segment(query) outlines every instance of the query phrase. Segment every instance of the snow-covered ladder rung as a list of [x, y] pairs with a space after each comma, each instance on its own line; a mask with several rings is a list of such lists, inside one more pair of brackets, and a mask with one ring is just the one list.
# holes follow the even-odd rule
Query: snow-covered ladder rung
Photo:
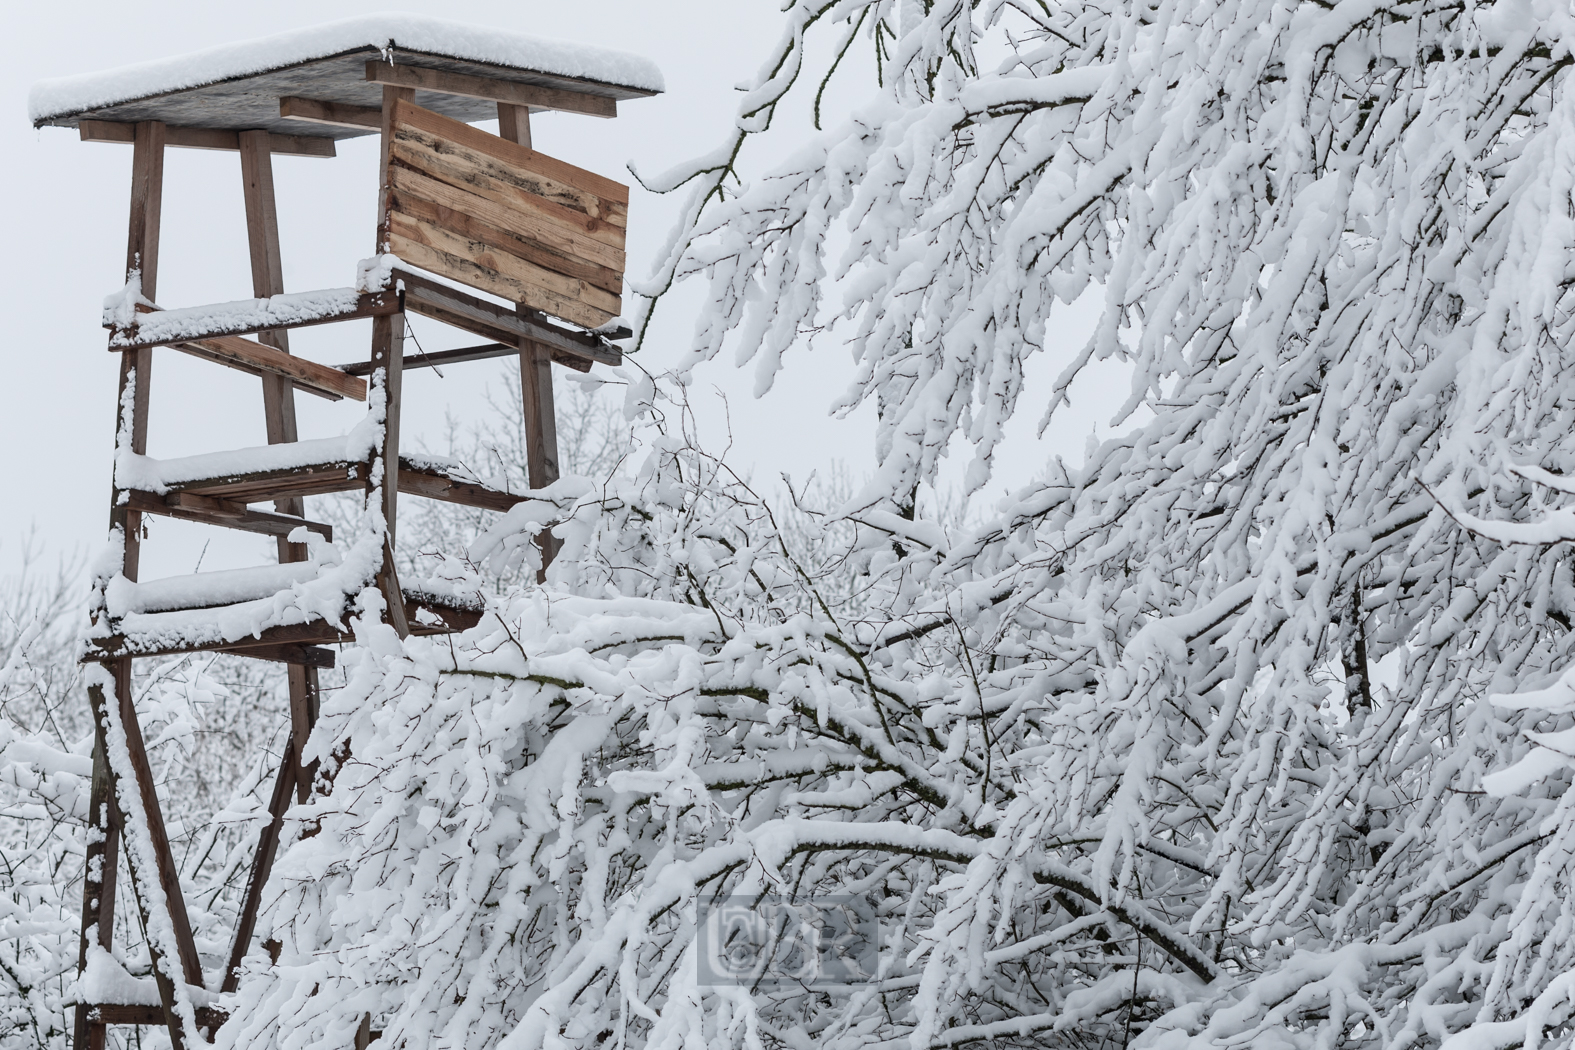
[[319, 291], [281, 294], [262, 299], [252, 299], [178, 309], [160, 309], [145, 302], [136, 303], [129, 317], [115, 304], [107, 308], [103, 326], [112, 332], [108, 347], [116, 352], [270, 331], [285, 330], [334, 322], [396, 314], [403, 310], [402, 295], [392, 287], [376, 291], [359, 291], [353, 288], [338, 288]]

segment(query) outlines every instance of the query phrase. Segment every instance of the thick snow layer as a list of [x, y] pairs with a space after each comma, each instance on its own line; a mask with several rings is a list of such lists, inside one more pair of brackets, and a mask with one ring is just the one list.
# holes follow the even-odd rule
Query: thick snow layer
[[170, 486], [194, 481], [344, 462], [359, 463], [369, 459], [379, 436], [380, 424], [369, 416], [344, 436], [282, 443], [161, 460], [123, 450], [117, 453], [115, 484], [120, 489], [166, 493]]
[[112, 616], [236, 603], [270, 596], [316, 576], [321, 566], [311, 562], [297, 562], [283, 564], [192, 574], [144, 582], [133, 582], [120, 575], [113, 578], [107, 587], [106, 606]]
[[[141, 295], [140, 273], [134, 270], [126, 285], [104, 299], [101, 323], [116, 330], [110, 344], [127, 346], [140, 340], [182, 338], [194, 339], [274, 325], [287, 326], [353, 312], [362, 293], [378, 293], [390, 287], [398, 256], [383, 254], [357, 262], [355, 286], [275, 295], [268, 298], [242, 300], [162, 311]], [[153, 308], [153, 312], [138, 312], [139, 305]]]
[[586, 79], [644, 91], [664, 91], [663, 77], [652, 60], [625, 52], [522, 35], [491, 28], [402, 13], [376, 13], [105, 71], [40, 81], [30, 90], [29, 113], [35, 123], [136, 99], [202, 86], [369, 47], [386, 51], [414, 51], [568, 77]]
[[[217, 304], [140, 314], [135, 327], [117, 328], [111, 339], [111, 345], [128, 346], [138, 342], [194, 339], [249, 330], [295, 325], [354, 312], [361, 294], [356, 288], [348, 287], [277, 295], [267, 299], [249, 299]], [[106, 299], [104, 322], [107, 326], [119, 324], [124, 311], [125, 298], [118, 294]]]
[[[90, 944], [88, 948], [87, 964], [76, 984], [76, 1001], [93, 1004], [113, 1004], [159, 1006], [160, 1000], [154, 977], [138, 977], [131, 974], [99, 944]], [[195, 1006], [209, 1006], [218, 997], [203, 989], [188, 985], [187, 992]]]

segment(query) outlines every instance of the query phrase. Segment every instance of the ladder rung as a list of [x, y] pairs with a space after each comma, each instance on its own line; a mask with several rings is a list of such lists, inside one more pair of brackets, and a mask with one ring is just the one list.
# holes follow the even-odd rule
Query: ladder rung
[[297, 644], [281, 644], [221, 649], [216, 651], [267, 661], [325, 669], [332, 669], [336, 662], [334, 650], [313, 645]]
[[108, 347], [115, 352], [267, 331], [283, 330], [397, 313], [402, 310], [400, 294], [391, 289], [375, 292], [358, 292], [351, 287], [319, 291], [281, 294], [265, 299], [251, 299], [183, 309], [158, 309], [139, 315], [134, 323], [121, 325], [108, 320], [104, 326], [112, 331]]
[[[170, 633], [156, 629], [140, 634], [125, 635], [118, 633], [91, 640], [82, 660], [103, 661], [127, 657], [153, 657], [195, 652], [226, 652], [238, 655], [253, 655], [248, 650], [285, 646], [319, 646], [353, 641], [353, 634], [320, 619], [306, 623], [275, 626], [242, 638], [199, 641], [170, 641]], [[473, 606], [449, 596], [440, 597], [410, 588], [405, 600], [407, 618], [413, 635], [444, 634], [473, 627], [481, 618], [479, 602]], [[417, 615], [424, 608], [441, 622], [434, 623]], [[146, 614], [138, 619], [157, 621], [160, 614]]]
[[[96, 1004], [89, 1007], [90, 1019], [108, 1025], [135, 1025], [162, 1026], [165, 1022], [162, 1007], [158, 1005], [132, 1004]], [[215, 1007], [195, 1007], [196, 1022], [199, 1028], [216, 1028], [225, 1023], [229, 1016], [226, 1011]]]

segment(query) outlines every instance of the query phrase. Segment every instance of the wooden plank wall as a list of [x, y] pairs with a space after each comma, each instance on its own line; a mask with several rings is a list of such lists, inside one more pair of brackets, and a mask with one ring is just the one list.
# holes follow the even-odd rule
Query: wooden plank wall
[[388, 166], [390, 248], [394, 253], [416, 266], [588, 328], [599, 327], [620, 314], [628, 204], [628, 187], [401, 100], [397, 105]]

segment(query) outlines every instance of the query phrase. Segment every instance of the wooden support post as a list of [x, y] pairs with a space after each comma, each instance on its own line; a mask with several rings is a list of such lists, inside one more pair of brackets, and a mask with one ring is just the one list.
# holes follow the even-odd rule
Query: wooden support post
[[[377, 491], [373, 483], [380, 485], [386, 529], [383, 563], [377, 581], [387, 604], [387, 619], [402, 638], [410, 634], [394, 557], [397, 516], [399, 436], [405, 315], [400, 312], [374, 318], [370, 365], [373, 388], [381, 384], [385, 407], [384, 434], [368, 477], [369, 498]], [[384, 86], [383, 91], [380, 178], [377, 247], [379, 253], [387, 251], [389, 238], [389, 160], [393, 139], [394, 108], [397, 101], [413, 99], [413, 89]], [[378, 395], [369, 391], [369, 403]]]
[[[254, 295], [260, 299], [284, 293], [280, 246], [268, 131], [240, 132], [240, 154]], [[269, 444], [298, 441], [293, 385], [288, 378], [266, 373], [261, 377], [267, 437]], [[280, 562], [305, 561], [308, 552], [303, 544], [292, 544], [282, 537], [278, 541]], [[288, 332], [280, 330], [259, 333], [258, 342], [289, 353]], [[275, 501], [275, 511], [304, 518], [304, 502], [299, 496]]]
[[[128, 281], [140, 279], [141, 296], [153, 302], [156, 295], [165, 129], [161, 122], [142, 122], [135, 126], [126, 272]], [[117, 408], [117, 441], [129, 441], [133, 453], [146, 454], [152, 348], [122, 353]], [[130, 581], [137, 579], [140, 556], [141, 514], [119, 508], [118, 492], [112, 502], [112, 527], [119, 525], [124, 529], [124, 552], [122, 571]]]
[[[79, 973], [85, 969], [91, 942], [108, 951], [112, 946], [119, 840], [121, 821], [115, 800], [113, 772], [107, 757], [106, 697], [102, 688], [94, 684], [88, 692], [95, 730], [93, 775], [90, 792], [89, 825], [85, 853], [82, 928], [79, 949]], [[105, 1030], [103, 1023], [91, 1023], [88, 1015], [90, 1004], [78, 1002], [75, 1011], [72, 1046], [77, 1050], [104, 1050]]]
[[234, 992], [238, 986], [238, 969], [250, 947], [263, 892], [276, 852], [282, 828], [284, 813], [289, 809], [292, 786], [296, 783], [296, 771], [300, 767], [293, 733], [285, 745], [269, 805], [270, 821], [261, 834], [255, 851], [241, 913], [226, 970], [221, 983], [221, 992]]
[[[107, 950], [112, 945], [121, 818], [116, 797], [116, 780], [108, 756], [108, 699], [97, 685], [88, 691], [95, 722], [94, 771], [91, 791], [78, 974], [86, 964], [90, 936]], [[165, 133], [162, 122], [141, 122], [134, 127], [126, 270], [127, 281], [138, 280], [142, 297], [152, 301], [156, 297]], [[140, 455], [146, 452], [152, 349], [122, 353], [116, 407], [116, 440]], [[121, 502], [119, 489], [112, 490], [110, 521], [112, 540], [117, 534], [122, 545], [121, 573], [136, 581], [140, 562], [141, 514]], [[90, 1019], [85, 1004], [78, 1004], [74, 1021], [75, 1050], [104, 1050], [105, 1024]], [[104, 665], [115, 680], [117, 695], [130, 696], [132, 659], [120, 658]], [[178, 1050], [180, 1043], [179, 1025], [171, 1027], [172, 1042]]]
[[[133, 702], [130, 658], [112, 662], [115, 715], [101, 689], [93, 689], [96, 712], [105, 729], [101, 739], [107, 763], [110, 749], [124, 745], [122, 754], [135, 782], [135, 802], [127, 803], [119, 776], [111, 775], [110, 782], [117, 800], [122, 829], [130, 835], [145, 835], [154, 856], [154, 873], [140, 866], [137, 848], [127, 849], [127, 860], [144, 931], [148, 931], [148, 948], [165, 1024], [169, 1031], [172, 1050], [184, 1050], [184, 1028], [177, 1010], [175, 984], [168, 970], [166, 946], [159, 943], [150, 911], [151, 891], [155, 878], [163, 896], [180, 964], [180, 978], [187, 984], [203, 987], [203, 977], [180, 887], [177, 868], [169, 844]], [[90, 1028], [86, 1045], [93, 1046], [95, 1037]], [[132, 813], [140, 813], [140, 821], [130, 820]], [[98, 1045], [103, 1042], [102, 1032], [96, 1038]]]
[[499, 102], [497, 106], [500, 137], [529, 149], [532, 144], [528, 107]]
[[[175, 938], [182, 976], [186, 983], [200, 988], [205, 986], [201, 964], [195, 945], [179, 879], [178, 868], [169, 843], [156, 790], [153, 772], [146, 751], [133, 701], [128, 661], [119, 661], [127, 666], [127, 672], [116, 680], [120, 721], [130, 766], [135, 776], [137, 791], [156, 863], [155, 876], [165, 897]], [[144, 881], [150, 873], [134, 871], [134, 881]], [[129, 860], [135, 853], [128, 853]]]
[[289, 678], [293, 752], [297, 765], [294, 776], [299, 801], [306, 802], [316, 777], [317, 761], [304, 761], [308, 737], [317, 720], [319, 707], [319, 688], [317, 668], [305, 665], [296, 664], [289, 667]]
[[[262, 298], [284, 293], [280, 243], [268, 131], [248, 131], [239, 136], [250, 254], [255, 296]], [[305, 753], [306, 740], [316, 720], [318, 681], [316, 668], [292, 664], [288, 671], [294, 762]], [[293, 385], [285, 376], [262, 375], [267, 436], [270, 444], [298, 441]], [[305, 561], [308, 556], [307, 546], [278, 538], [280, 563]], [[277, 513], [305, 518], [304, 498], [296, 496], [275, 500]], [[291, 775], [304, 802], [315, 774], [315, 763], [310, 770], [299, 766]], [[258, 341], [284, 352], [290, 352], [287, 331], [260, 332]]]
[[[523, 338], [519, 343], [522, 404], [527, 448], [528, 483], [531, 489], [544, 488], [558, 479], [559, 471], [551, 370], [551, 348]], [[498, 117], [501, 137], [530, 148], [531, 138], [528, 107], [498, 103]], [[546, 570], [555, 556], [559, 545], [556, 537], [545, 531], [536, 538], [542, 559], [537, 582], [544, 582]], [[516, 309], [523, 314], [528, 309], [520, 303]]]

